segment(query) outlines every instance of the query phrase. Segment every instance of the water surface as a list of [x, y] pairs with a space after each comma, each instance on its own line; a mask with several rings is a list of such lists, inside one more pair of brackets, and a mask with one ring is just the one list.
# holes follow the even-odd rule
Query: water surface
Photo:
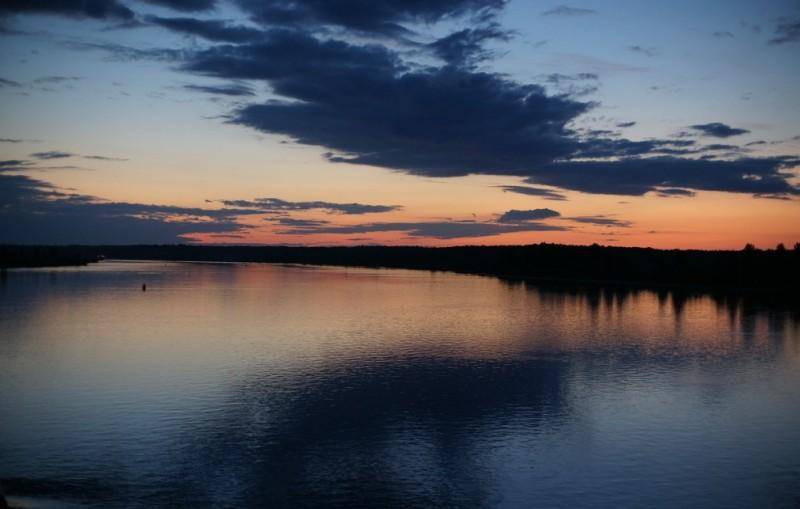
[[0, 281], [0, 477], [11, 499], [37, 505], [69, 503], [71, 507], [720, 507], [797, 507], [800, 503], [800, 322], [796, 313], [731, 299], [642, 291], [544, 288], [482, 277], [416, 271], [262, 265], [106, 261], [89, 267], [8, 271]]

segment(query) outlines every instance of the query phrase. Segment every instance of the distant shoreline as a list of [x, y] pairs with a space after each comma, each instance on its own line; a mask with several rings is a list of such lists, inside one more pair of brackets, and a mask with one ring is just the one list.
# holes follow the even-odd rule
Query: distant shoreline
[[582, 284], [596, 286], [626, 286], [705, 290], [765, 291], [796, 294], [800, 284], [800, 249], [723, 251], [677, 250], [544, 244], [517, 246], [470, 246], [441, 248], [369, 246], [347, 247], [227, 246], [168, 245], [94, 246], [50, 246], [0, 245], [0, 268], [79, 266], [106, 259], [214, 262], [258, 262], [309, 265], [430, 270], [489, 276], [547, 284]]

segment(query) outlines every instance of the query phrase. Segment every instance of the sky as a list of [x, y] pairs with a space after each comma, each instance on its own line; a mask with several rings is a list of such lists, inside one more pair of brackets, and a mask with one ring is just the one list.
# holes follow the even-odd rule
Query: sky
[[748, 242], [763, 247], [800, 242], [800, 0], [685, 0], [557, 2], [526, 0], [4, 0], [0, 12], [0, 243], [94, 244], [189, 243], [312, 245], [432, 245], [554, 243], [738, 250]]

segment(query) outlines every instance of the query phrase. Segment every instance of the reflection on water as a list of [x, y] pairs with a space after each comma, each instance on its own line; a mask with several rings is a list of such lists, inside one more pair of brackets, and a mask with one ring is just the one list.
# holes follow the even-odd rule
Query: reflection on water
[[80, 269], [10, 271], [0, 282], [0, 475], [9, 494], [97, 507], [532, 507], [772, 507], [793, 507], [800, 503], [800, 323], [798, 313], [736, 298], [623, 290], [547, 288], [480, 277], [414, 271], [147, 262], [107, 262]]

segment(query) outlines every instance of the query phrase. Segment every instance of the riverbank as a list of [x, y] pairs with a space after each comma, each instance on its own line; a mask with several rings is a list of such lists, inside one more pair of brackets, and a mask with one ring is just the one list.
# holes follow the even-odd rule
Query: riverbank
[[100, 246], [0, 246], [0, 267], [27, 267], [83, 265], [105, 258], [112, 259], [184, 261], [251, 262], [414, 269], [455, 272], [550, 283], [574, 283], [695, 289], [752, 290], [787, 293], [794, 293], [800, 284], [800, 249], [786, 250], [766, 250], [748, 249], [739, 251], [664, 250], [599, 246], [573, 246], [549, 244], [518, 246], [471, 246], [440, 248], [368, 246], [348, 247], [226, 246], [168, 245]]
[[72, 266], [81, 266], [98, 261], [103, 258], [96, 249], [86, 247], [64, 246], [33, 246], [11, 245], [0, 245], [0, 269]]

